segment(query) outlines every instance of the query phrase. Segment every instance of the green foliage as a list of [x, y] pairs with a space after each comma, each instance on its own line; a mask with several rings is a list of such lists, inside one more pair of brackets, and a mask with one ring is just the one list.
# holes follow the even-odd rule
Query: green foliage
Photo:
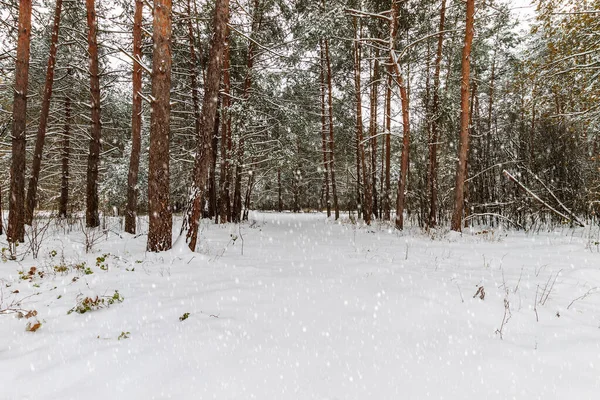
[[185, 313], [181, 316], [179, 318], [180, 321], [184, 321], [184, 320], [188, 319], [188, 318], [190, 314], [190, 313], [187, 312]]
[[116, 303], [120, 303], [124, 301], [123, 297], [116, 289], [112, 296], [106, 296], [84, 297], [83, 299], [79, 299], [76, 305], [67, 312], [68, 315], [74, 312], [81, 314], [83, 314], [89, 311], [93, 311], [105, 308], [107, 308]]
[[131, 338], [130, 337], [131, 332], [127, 331], [123, 331], [118, 337], [118, 340], [125, 339]]

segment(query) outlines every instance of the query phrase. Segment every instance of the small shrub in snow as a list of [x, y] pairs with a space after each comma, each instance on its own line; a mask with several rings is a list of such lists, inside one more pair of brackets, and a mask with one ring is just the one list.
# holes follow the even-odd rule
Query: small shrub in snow
[[130, 333], [128, 330], [127, 332], [124, 331], [118, 336], [118, 340], [125, 339], [131, 338], [129, 337]]
[[105, 308], [107, 308], [117, 302], [119, 303], [123, 302], [124, 298], [122, 296], [119, 292], [115, 290], [114, 296], [105, 296], [85, 297], [82, 299], [78, 300], [77, 305], [68, 311], [67, 314], [72, 314], [70, 313], [76, 312], [80, 314], [83, 314], [89, 311], [93, 311]]
[[37, 320], [34, 322], [28, 322], [26, 326], [26, 331], [31, 332], [35, 332], [43, 325]]
[[39, 270], [34, 266], [33, 266], [26, 272], [22, 270], [18, 272], [20, 279], [25, 280], [32, 281], [37, 275], [41, 278], [43, 278], [45, 274], [43, 270]]
[[185, 313], [181, 316], [179, 318], [180, 321], [184, 321], [184, 320], [188, 319], [190, 314], [187, 312]]
[[106, 261], [107, 259], [110, 255], [110, 253], [106, 253], [108, 254], [103, 254], [103, 255], [96, 258], [96, 266], [100, 268], [101, 270], [108, 271], [108, 264]]
[[486, 299], [485, 298], [485, 291], [483, 286], [479, 286], [477, 291], [476, 292], [473, 296], [473, 298], [478, 297], [482, 300]]

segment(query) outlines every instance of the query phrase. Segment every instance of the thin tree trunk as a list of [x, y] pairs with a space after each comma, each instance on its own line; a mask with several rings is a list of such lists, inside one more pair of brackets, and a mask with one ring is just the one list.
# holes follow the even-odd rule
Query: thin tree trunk
[[321, 92], [321, 114], [322, 136], [322, 147], [324, 171], [324, 176], [325, 196], [327, 212], [327, 217], [331, 217], [331, 205], [329, 187], [329, 168], [327, 144], [326, 116], [325, 93], [326, 93], [324, 65], [325, 60], [323, 40], [320, 41], [320, 50], [321, 54], [320, 61], [320, 70]]
[[405, 192], [407, 179], [410, 136], [409, 113], [409, 100], [406, 85], [404, 84], [399, 65], [399, 60], [397, 60], [395, 52], [395, 38], [398, 27], [398, 13], [399, 15], [398, 3], [394, 0], [392, 0], [392, 9], [390, 25], [390, 73], [395, 75], [396, 84], [400, 89], [400, 94], [402, 106], [403, 134], [403, 144], [401, 160], [401, 169], [399, 177], [397, 198], [396, 205], [396, 229], [403, 230], [403, 215], [405, 203]]
[[71, 105], [71, 103], [69, 96], [65, 96], [64, 101], [65, 122], [62, 141], [61, 180], [61, 191], [59, 205], [59, 217], [66, 218], [68, 214], [69, 188], [69, 170], [70, 142]]
[[26, 201], [25, 216], [24, 220], [26, 224], [31, 225], [37, 198], [37, 191], [38, 183], [41, 167], [45, 137], [46, 133], [53, 86], [55, 64], [56, 62], [57, 45], [59, 32], [62, 4], [62, 0], [56, 0], [55, 11], [53, 27], [51, 35], [51, 41], [47, 66], [45, 86], [40, 114], [40, 121], [37, 133], [32, 163], [31, 176], [29, 182]]
[[392, 75], [388, 74], [386, 89], [385, 106], [385, 133], [386, 131], [385, 140], [385, 181], [384, 204], [384, 219], [388, 222], [391, 218], [391, 180], [390, 176], [391, 172], [391, 106], [392, 84]]
[[[239, 139], [237, 155], [237, 163], [235, 180], [233, 222], [240, 222], [242, 215], [242, 193], [241, 186], [243, 173], [245, 146], [245, 139], [242, 131]], [[253, 82], [252, 77], [254, 61], [255, 47], [256, 45], [255, 40], [249, 40], [247, 58], [246, 73], [243, 90], [243, 99], [247, 102], [250, 96], [250, 90]], [[252, 29], [250, 37], [252, 39], [260, 28], [262, 17], [260, 13], [260, 4], [259, 0], [254, 0], [254, 9], [252, 21]]]
[[437, 179], [438, 174], [437, 155], [437, 148], [440, 112], [439, 108], [440, 98], [439, 100], [440, 80], [441, 67], [443, 52], [443, 47], [445, 23], [446, 0], [442, 0], [440, 13], [439, 32], [436, 54], [433, 88], [433, 95], [431, 131], [431, 137], [429, 145], [429, 200], [430, 204], [429, 219], [428, 223], [429, 227], [434, 228], [437, 224]]
[[198, 235], [198, 229], [202, 211], [202, 205], [201, 200], [206, 192], [212, 160], [212, 138], [214, 134], [214, 128], [217, 111], [219, 88], [223, 66], [223, 53], [226, 37], [226, 29], [229, 19], [229, 0], [216, 0], [213, 23], [214, 31], [211, 42], [203, 102], [201, 114], [201, 137], [198, 143], [193, 173], [194, 181], [193, 185], [190, 211], [186, 214], [184, 226], [188, 227], [186, 242], [191, 250], [195, 251]]
[[150, 133], [150, 140], [148, 186], [149, 229], [148, 234], [147, 250], [154, 252], [169, 250], [172, 244], [172, 211], [170, 205], [169, 156], [170, 116], [171, 63], [172, 4], [171, 0], [154, 0], [153, 21], [153, 43], [152, 92], [152, 107]]
[[208, 217], [212, 219], [218, 212], [216, 178], [216, 168], [218, 153], [218, 141], [220, 125], [220, 112], [221, 102], [218, 101], [213, 133], [211, 140], [211, 148], [212, 154], [209, 175], [208, 204]]
[[338, 201], [337, 188], [335, 174], [335, 148], [334, 135], [333, 116], [332, 93], [332, 76], [328, 40], [325, 38], [325, 57], [327, 68], [328, 101], [329, 113], [329, 160], [331, 176], [331, 182], [333, 201], [333, 205], [335, 213], [335, 220], [338, 220], [340, 213]]
[[0, 185], [0, 235], [2, 235], [4, 233], [3, 218], [2, 198], [2, 185]]
[[[366, 168], [365, 155], [363, 139], [362, 101], [361, 90], [361, 78], [360, 74], [361, 52], [360, 44], [358, 38], [358, 28], [355, 16], [354, 21], [356, 39], [354, 43], [354, 61], [355, 83], [356, 115], [356, 129], [357, 151], [357, 205], [362, 204], [362, 213], [365, 224], [370, 225], [372, 216], [372, 194], [371, 183]], [[364, 200], [361, 202], [360, 187], [360, 180], [361, 168], [363, 176], [362, 176], [364, 195]]]
[[223, 70], [223, 96], [221, 108], [222, 112], [221, 140], [220, 189], [220, 223], [227, 223], [230, 219], [230, 198], [229, 191], [231, 175], [230, 167], [231, 147], [231, 120], [229, 115], [231, 83], [230, 74], [230, 46], [229, 41], [230, 35], [229, 28], [226, 29], [223, 57], [224, 61]]
[[375, 59], [372, 76], [370, 102], [371, 100], [370, 109], [370, 122], [369, 131], [371, 146], [371, 173], [372, 195], [372, 214], [377, 217], [379, 205], [377, 187], [377, 149], [378, 145], [377, 134], [377, 116], [378, 94], [379, 66], [379, 60], [378, 62], [379, 52], [377, 48], [374, 55]]
[[462, 58], [461, 106], [461, 126], [458, 150], [458, 158], [455, 188], [454, 211], [452, 219], [451, 229], [460, 232], [462, 229], [462, 222], [464, 206], [464, 194], [465, 180], [467, 165], [469, 138], [469, 91], [470, 69], [470, 58], [474, 29], [474, 0], [467, 0], [466, 15], [466, 30]]
[[[465, 184], [464, 199], [464, 228], [469, 228], [470, 205], [472, 193], [471, 195], [468, 184]], [[469, 136], [474, 136], [473, 129], [473, 120], [475, 100], [477, 89], [477, 83], [475, 79], [474, 81], [471, 92], [470, 108], [469, 113]], [[469, 176], [469, 164], [467, 161], [467, 165], [465, 169], [465, 181], [467, 181]], [[474, 164], [474, 160], [471, 160], [471, 164]]]
[[29, 69], [30, 47], [31, 15], [32, 9], [31, 0], [19, 0], [19, 23], [15, 77], [13, 110], [12, 143], [11, 182], [9, 200], [9, 215], [7, 237], [8, 243], [24, 242], [24, 186], [25, 182], [26, 138], [27, 90]]
[[281, 181], [281, 168], [279, 167], [277, 171], [278, 187], [278, 212], [282, 212], [283, 210], [282, 188]]
[[97, 22], [97, 17], [95, 9], [95, 0], [86, 0], [88, 35], [89, 68], [90, 76], [91, 114], [91, 130], [87, 169], [86, 211], [86, 227], [98, 227], [100, 223], [98, 211], [99, 204], [98, 193], [99, 157], [100, 159], [101, 143], [100, 96], [99, 67], [98, 54], [97, 33], [98, 29]]
[[142, 53], [141, 49], [142, 43], [142, 22], [143, 0], [135, 0], [135, 7], [133, 33], [133, 58], [134, 56], [132, 82], [133, 86], [132, 105], [132, 145], [129, 168], [127, 194], [127, 203], [125, 215], [125, 231], [131, 234], [136, 234], [136, 229], [137, 204], [138, 194], [138, 178], [141, 144], [142, 112], [142, 99], [141, 95], [142, 87], [142, 66], [140, 65]]
[[241, 219], [246, 220], [248, 220], [248, 216], [250, 207], [251, 199], [251, 195], [255, 180], [255, 175], [253, 172], [249, 177], [247, 186], [246, 191], [244, 203], [243, 218]]

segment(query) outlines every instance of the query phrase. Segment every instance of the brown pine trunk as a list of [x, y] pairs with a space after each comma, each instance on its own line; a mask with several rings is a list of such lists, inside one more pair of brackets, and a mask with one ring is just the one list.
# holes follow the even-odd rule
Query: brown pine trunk
[[455, 231], [461, 232], [464, 206], [464, 193], [469, 141], [469, 91], [470, 69], [470, 58], [474, 29], [474, 0], [467, 0], [466, 13], [466, 30], [462, 58], [461, 107], [461, 125], [458, 149], [458, 158], [455, 188], [454, 211], [451, 225], [451, 229]]
[[[358, 35], [357, 23], [355, 17], [354, 24], [356, 36], [354, 44], [354, 58], [355, 88], [356, 110], [356, 125], [357, 155], [357, 204], [362, 204], [362, 212], [364, 221], [367, 225], [371, 225], [372, 211], [372, 194], [371, 183], [366, 169], [365, 152], [364, 150], [363, 135], [362, 104], [360, 67], [361, 59], [361, 50]], [[362, 169], [362, 176], [364, 195], [364, 200], [361, 202], [360, 187], [360, 178]]]
[[[473, 127], [474, 126], [473, 121], [474, 110], [475, 100], [477, 89], [477, 83], [474, 78], [474, 81], [471, 92], [470, 108], [469, 113], [469, 136], [474, 136]], [[469, 189], [469, 185], [465, 183], [464, 199], [464, 228], [469, 228], [470, 204], [471, 194]], [[469, 163], [467, 163], [467, 167], [465, 169], [465, 182], [468, 180], [469, 174]], [[471, 160], [471, 164], [473, 164], [473, 160]]]
[[133, 58], [134, 56], [132, 82], [133, 86], [132, 105], [132, 145], [129, 168], [127, 194], [127, 202], [125, 214], [125, 231], [131, 234], [136, 234], [136, 229], [137, 204], [138, 192], [138, 178], [141, 144], [142, 112], [142, 97], [140, 96], [142, 89], [142, 66], [140, 65], [142, 54], [141, 48], [142, 44], [142, 24], [143, 0], [135, 0], [135, 7], [133, 31]]
[[369, 133], [371, 140], [371, 166], [372, 202], [372, 214], [377, 216], [379, 206], [379, 202], [377, 188], [377, 149], [378, 145], [377, 134], [377, 115], [378, 93], [379, 67], [379, 63], [378, 59], [379, 55], [379, 51], [377, 49], [374, 55], [375, 59], [372, 76], [370, 106], [370, 120]]
[[230, 76], [230, 56], [229, 33], [229, 28], [227, 28], [223, 58], [224, 58], [223, 73], [223, 91], [224, 91], [221, 108], [222, 110], [221, 143], [220, 186], [220, 223], [225, 223], [229, 221], [230, 215], [230, 198], [229, 191], [231, 176], [230, 166], [231, 148], [231, 120], [229, 115], [231, 83]]
[[325, 97], [326, 90], [325, 81], [324, 63], [325, 61], [323, 40], [320, 44], [321, 57], [320, 58], [320, 70], [321, 92], [321, 114], [322, 136], [322, 147], [324, 171], [324, 176], [325, 196], [327, 212], [327, 217], [331, 217], [331, 205], [329, 187], [329, 168], [327, 144], [326, 112]]
[[386, 133], [385, 138], [385, 181], [384, 204], [384, 219], [388, 222], [391, 218], [391, 181], [390, 177], [391, 169], [391, 105], [392, 83], [392, 75], [388, 74], [386, 90], [385, 109], [385, 129]]
[[282, 188], [281, 181], [281, 168], [278, 168], [277, 172], [278, 188], [278, 212], [282, 212], [283, 210]]
[[154, 252], [169, 250], [172, 245], [172, 211], [170, 205], [169, 159], [170, 109], [171, 69], [172, 60], [171, 56], [172, 8], [172, 0], [154, 0], [153, 21], [153, 47], [152, 86], [152, 107], [150, 131], [149, 169], [148, 176], [148, 201], [149, 223], [147, 250]]
[[24, 186], [25, 182], [26, 136], [27, 92], [30, 50], [31, 13], [32, 11], [31, 0], [19, 0], [19, 23], [15, 77], [13, 112], [12, 143], [11, 182], [9, 200], [9, 215], [7, 237], [8, 243], [24, 242]]
[[[493, 135], [493, 113], [495, 90], [496, 57], [496, 48], [492, 58], [491, 74], [489, 86], [488, 113], [487, 112], [488, 128], [486, 139], [486, 148], [485, 153], [486, 157], [491, 157], [491, 146]], [[484, 175], [486, 179], [487, 183], [485, 187], [487, 191], [486, 197], [486, 202], [493, 201], [494, 196], [492, 187], [494, 186], [494, 175], [489, 172]], [[535, 96], [532, 97], [535, 102]]]
[[208, 217], [212, 219], [218, 212], [216, 178], [216, 166], [218, 154], [218, 141], [220, 125], [220, 112], [221, 102], [218, 101], [213, 133], [211, 140], [211, 148], [212, 154], [209, 175], [208, 204]]
[[65, 95], [64, 102], [65, 122], [62, 141], [61, 168], [61, 191], [59, 203], [59, 217], [66, 218], [68, 214], [69, 188], [69, 170], [70, 142], [71, 105], [71, 101], [69, 97]]
[[392, 0], [392, 9], [390, 25], [390, 73], [395, 75], [396, 84], [400, 89], [400, 94], [402, 106], [403, 134], [403, 144], [401, 162], [401, 169], [399, 177], [397, 198], [396, 205], [396, 229], [403, 230], [403, 215], [405, 203], [405, 194], [408, 170], [408, 164], [410, 137], [409, 112], [409, 100], [406, 86], [403, 80], [398, 62], [395, 53], [395, 38], [398, 27], [398, 15], [399, 11], [397, 2]]
[[[243, 217], [242, 219], [246, 221], [248, 220], [248, 216], [250, 207], [252, 190], [254, 185], [255, 179], [255, 175], [253, 172], [249, 177], [247, 186], [246, 191], [244, 203]], [[253, 160], [254, 164], [255, 160]]]
[[329, 160], [331, 176], [331, 184], [333, 200], [333, 205], [335, 213], [335, 220], [339, 220], [340, 213], [338, 201], [336, 180], [335, 175], [335, 148], [334, 135], [333, 116], [332, 93], [332, 76], [328, 41], [326, 38], [325, 43], [325, 57], [327, 68], [328, 101], [329, 113]]
[[[360, 219], [367, 207], [366, 202], [362, 200], [361, 191], [361, 163], [363, 158], [361, 155], [364, 151], [364, 144], [362, 143], [363, 131], [362, 110], [361, 81], [360, 74], [361, 70], [360, 66], [361, 60], [361, 54], [360, 35], [356, 17], [354, 17], [353, 24], [355, 33], [354, 54], [355, 91], [356, 105], [356, 201], [358, 218]], [[365, 216], [364, 221], [368, 226], [370, 223], [370, 217]], [[367, 183], [363, 180], [363, 190], [367, 192]]]
[[86, 227], [98, 227], [100, 224], [98, 209], [99, 202], [98, 197], [98, 184], [99, 162], [101, 146], [100, 96], [99, 67], [98, 56], [97, 33], [97, 18], [95, 8], [95, 0], [86, 0], [88, 35], [89, 68], [90, 76], [91, 114], [91, 122], [92, 120], [87, 169], [86, 211]]
[[198, 141], [193, 176], [194, 180], [193, 184], [190, 210], [185, 217], [184, 228], [187, 224], [188, 229], [186, 237], [186, 242], [191, 250], [195, 251], [198, 235], [198, 229], [203, 207], [201, 200], [206, 193], [212, 161], [212, 141], [218, 104], [219, 88], [223, 66], [223, 53], [226, 37], [226, 29], [229, 19], [229, 0], [217, 0], [215, 7], [215, 13], [213, 21], [214, 32], [211, 41], [203, 102], [201, 114], [201, 137]]
[[37, 198], [37, 189], [41, 166], [45, 138], [47, 127], [53, 84], [60, 22], [62, 4], [62, 0], [56, 0], [55, 11], [53, 27], [51, 35], [51, 41], [47, 66], [45, 86], [40, 114], [40, 121], [37, 133], [35, 146], [33, 155], [31, 175], [29, 182], [26, 201], [25, 216], [24, 220], [26, 224], [31, 225]]
[[433, 95], [431, 131], [431, 137], [429, 145], [429, 196], [430, 208], [428, 226], [434, 228], [437, 224], [437, 178], [438, 174], [437, 155], [437, 148], [440, 112], [439, 107], [440, 99], [439, 101], [440, 79], [441, 67], [443, 52], [443, 46], [445, 22], [446, 0], [442, 0], [440, 13], [439, 34], [436, 55], [433, 88]]

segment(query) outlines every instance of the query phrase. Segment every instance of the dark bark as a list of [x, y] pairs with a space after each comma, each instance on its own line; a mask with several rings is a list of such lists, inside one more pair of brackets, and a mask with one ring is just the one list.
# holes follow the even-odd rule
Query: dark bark
[[68, 214], [69, 190], [69, 168], [70, 146], [70, 135], [71, 113], [71, 101], [69, 97], [65, 95], [64, 102], [65, 121], [62, 141], [61, 168], [61, 191], [59, 203], [59, 217], [66, 218]]
[[217, 0], [215, 7], [215, 13], [213, 21], [214, 32], [211, 41], [202, 108], [201, 113], [201, 136], [198, 141], [197, 149], [195, 158], [191, 199], [191, 205], [185, 218], [184, 227], [187, 226], [186, 242], [191, 250], [195, 251], [198, 235], [198, 229], [203, 208], [201, 200], [207, 192], [210, 170], [213, 160], [212, 141], [218, 104], [219, 88], [223, 66], [223, 52], [225, 45], [227, 24], [229, 20], [229, 0]]
[[211, 148], [212, 154], [209, 175], [208, 204], [208, 217], [212, 219], [218, 212], [216, 178], [216, 166], [218, 154], [218, 141], [220, 125], [220, 111], [221, 103], [219, 100], [217, 107], [213, 133], [211, 141]]
[[32, 10], [31, 0], [19, 0], [19, 23], [15, 77], [13, 110], [12, 143], [11, 182], [9, 200], [9, 215], [7, 237], [8, 243], [24, 242], [24, 196], [26, 145], [27, 88], [28, 82], [30, 50], [31, 14]]
[[391, 218], [391, 180], [390, 176], [391, 172], [391, 105], [392, 83], [392, 75], [388, 74], [386, 89], [385, 114], [385, 133], [386, 131], [385, 140], [385, 178], [384, 205], [384, 219], [388, 222]]
[[370, 103], [370, 118], [369, 131], [371, 146], [371, 175], [372, 197], [372, 208], [371, 213], [377, 217], [379, 205], [379, 197], [377, 189], [377, 150], [378, 146], [377, 133], [378, 84], [379, 78], [379, 63], [378, 59], [380, 51], [376, 50], [374, 55], [375, 59], [372, 76]]
[[439, 33], [436, 53], [434, 79], [433, 86], [433, 99], [431, 115], [432, 116], [431, 129], [431, 136], [429, 144], [429, 167], [428, 182], [429, 200], [430, 206], [428, 222], [429, 227], [435, 227], [437, 224], [437, 178], [438, 174], [437, 155], [437, 148], [440, 112], [439, 108], [440, 98], [439, 94], [440, 86], [440, 77], [443, 52], [443, 44], [444, 36], [443, 32], [445, 25], [446, 0], [442, 0], [440, 14]]
[[325, 93], [326, 93], [324, 64], [325, 60], [323, 43], [321, 40], [320, 45], [320, 65], [321, 99], [321, 118], [322, 148], [324, 172], [324, 188], [327, 213], [327, 217], [331, 217], [331, 206], [329, 186], [329, 170], [327, 136], [326, 110], [325, 99]]
[[454, 210], [452, 218], [451, 229], [460, 232], [462, 229], [462, 222], [464, 206], [464, 193], [467, 164], [469, 140], [469, 97], [470, 61], [471, 49], [474, 31], [474, 0], [467, 0], [466, 5], [466, 30], [462, 58], [461, 107], [461, 123], [458, 150], [458, 158], [454, 198]]
[[329, 126], [329, 163], [331, 178], [331, 185], [333, 201], [333, 205], [335, 214], [335, 220], [339, 220], [340, 213], [338, 201], [337, 188], [335, 174], [335, 145], [334, 136], [333, 113], [332, 86], [332, 75], [328, 40], [324, 40], [325, 46], [325, 58], [327, 69], [328, 102]]
[[131, 234], [136, 234], [137, 201], [139, 191], [138, 188], [138, 178], [141, 144], [142, 112], [142, 97], [140, 96], [142, 89], [142, 66], [140, 65], [142, 53], [141, 49], [142, 43], [142, 24], [143, 0], [135, 0], [135, 8], [133, 32], [133, 58], [134, 56], [132, 82], [133, 86], [132, 105], [132, 145], [129, 168], [127, 194], [127, 202], [125, 214], [125, 231]]
[[230, 219], [230, 196], [229, 191], [231, 179], [230, 160], [232, 147], [231, 130], [231, 120], [229, 116], [231, 83], [230, 74], [230, 56], [229, 33], [229, 29], [227, 28], [223, 58], [224, 58], [223, 73], [223, 96], [221, 110], [222, 110], [221, 142], [220, 188], [220, 223], [227, 223]]
[[172, 211], [170, 205], [169, 158], [171, 69], [172, 59], [171, 55], [172, 9], [172, 0], [154, 0], [153, 41], [154, 45], [152, 75], [152, 106], [150, 134], [148, 193], [149, 228], [148, 235], [147, 250], [155, 252], [169, 250], [172, 244]]
[[88, 31], [88, 45], [91, 101], [91, 119], [92, 123], [91, 127], [87, 169], [86, 210], [86, 227], [98, 227], [100, 223], [98, 211], [99, 204], [98, 195], [98, 183], [101, 143], [100, 94], [99, 69], [97, 35], [97, 18], [95, 8], [95, 0], [86, 0], [87, 19]]
[[403, 136], [403, 143], [401, 161], [401, 169], [398, 182], [398, 189], [396, 205], [396, 229], [403, 230], [403, 215], [405, 204], [405, 194], [407, 179], [409, 160], [410, 129], [409, 120], [409, 100], [406, 86], [404, 83], [398, 62], [395, 53], [395, 39], [398, 27], [398, 19], [399, 11], [397, 2], [392, 0], [392, 9], [390, 25], [390, 73], [394, 75], [396, 83], [400, 90], [400, 94], [402, 106]]
[[40, 114], [40, 119], [33, 156], [31, 174], [28, 187], [25, 212], [25, 223], [31, 225], [34, 211], [37, 199], [37, 190], [43, 153], [43, 150], [47, 128], [54, 77], [54, 72], [56, 61], [57, 45], [59, 33], [60, 21], [62, 5], [62, 0], [56, 0], [55, 11], [48, 61], [47, 66], [45, 86]]
[[[355, 18], [354, 26], [355, 24], [356, 39], [354, 43], [354, 54], [355, 90], [356, 112], [356, 125], [357, 155], [357, 200], [362, 206], [362, 213], [365, 224], [370, 225], [372, 216], [372, 193], [371, 182], [366, 169], [365, 153], [363, 139], [362, 101], [361, 92], [361, 78], [360, 73], [361, 51], [360, 44], [358, 38], [358, 30]], [[362, 176], [364, 196], [364, 200], [361, 202], [360, 189], [360, 178], [362, 169]]]
[[283, 210], [282, 188], [281, 183], [281, 168], [278, 168], [277, 172], [278, 186], [278, 212], [282, 212]]

